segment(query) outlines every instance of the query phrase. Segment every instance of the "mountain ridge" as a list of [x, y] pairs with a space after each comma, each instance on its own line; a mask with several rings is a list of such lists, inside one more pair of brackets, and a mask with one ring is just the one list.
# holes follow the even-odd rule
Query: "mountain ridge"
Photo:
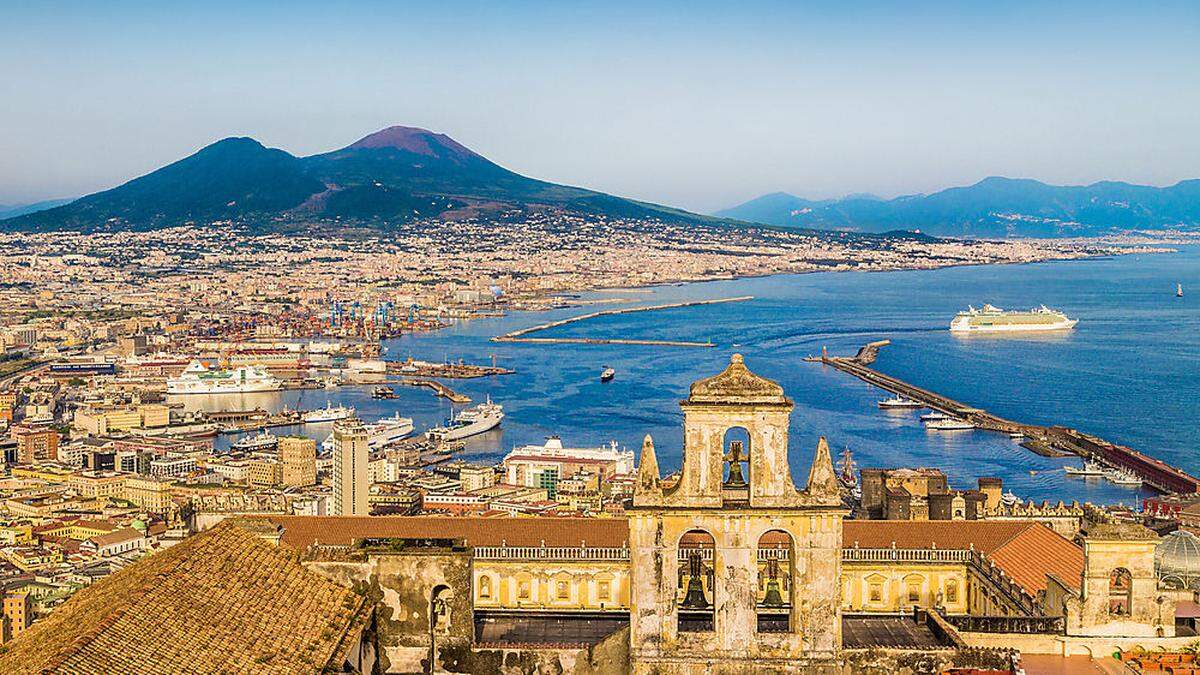
[[1200, 179], [1184, 179], [1164, 188], [1110, 180], [1075, 186], [1057, 186], [1033, 179], [990, 176], [970, 185], [952, 187], [928, 194], [904, 195], [886, 201], [860, 194], [837, 199], [810, 200], [783, 192], [769, 193], [712, 215], [785, 227], [851, 231], [869, 233], [905, 229], [941, 236], [994, 237], [1041, 237], [1094, 236], [1137, 229], [1200, 228]]

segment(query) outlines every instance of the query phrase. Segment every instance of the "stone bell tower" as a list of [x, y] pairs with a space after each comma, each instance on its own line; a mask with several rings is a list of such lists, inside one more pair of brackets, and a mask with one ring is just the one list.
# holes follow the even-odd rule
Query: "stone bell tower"
[[788, 463], [788, 422], [793, 405], [778, 384], [750, 372], [736, 353], [723, 373], [692, 383], [688, 399], [680, 403], [684, 414], [684, 446], [682, 470], [677, 483], [663, 485], [650, 436], [644, 440], [630, 521], [631, 575], [631, 656], [635, 673], [767, 672], [824, 672], [833, 670], [841, 644], [839, 583], [843, 508], [839, 487], [825, 439], [819, 440], [805, 490], [795, 488]]

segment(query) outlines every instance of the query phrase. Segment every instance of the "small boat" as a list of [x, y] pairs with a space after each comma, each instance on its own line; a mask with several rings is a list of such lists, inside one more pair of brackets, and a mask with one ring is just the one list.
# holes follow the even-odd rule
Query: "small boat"
[[1183, 297], [1182, 283], [1178, 283], [1177, 286], [1176, 297]]
[[252, 436], [246, 436], [232, 443], [230, 447], [234, 450], [245, 451], [254, 451], [272, 449], [278, 446], [278, 438], [266, 430]]
[[877, 404], [880, 408], [887, 409], [917, 409], [925, 407], [922, 403], [898, 395], [887, 399], [879, 400]]
[[1025, 436], [1022, 432], [1011, 432], [1007, 435], [1012, 439], [1018, 441], [1024, 440]]
[[1126, 469], [1116, 469], [1105, 472], [1104, 477], [1109, 481], [1117, 485], [1136, 486], [1142, 485], [1142, 479], [1132, 472]]
[[950, 416], [938, 410], [933, 410], [931, 411], [920, 415], [920, 420], [925, 422], [950, 419]]
[[946, 417], [948, 418], [928, 421], [925, 424], [927, 430], [942, 431], [971, 430], [976, 428], [973, 423], [958, 418]]
[[1101, 465], [1090, 460], [1084, 462], [1082, 467], [1066, 466], [1063, 468], [1065, 474], [1069, 476], [1081, 476], [1085, 477], [1092, 476], [1104, 476], [1106, 472], [1105, 468]]
[[348, 407], [341, 405], [334, 407], [327, 401], [326, 408], [314, 410], [305, 413], [302, 417], [303, 422], [308, 423], [314, 423], [331, 422], [349, 418], [355, 416], [357, 410], [353, 407]]
[[379, 386], [372, 390], [372, 399], [393, 399], [397, 397], [396, 392], [391, 387], [385, 386]]
[[612, 367], [605, 366], [602, 371], [600, 375], [600, 382], [609, 382], [613, 380], [615, 376], [615, 371]]

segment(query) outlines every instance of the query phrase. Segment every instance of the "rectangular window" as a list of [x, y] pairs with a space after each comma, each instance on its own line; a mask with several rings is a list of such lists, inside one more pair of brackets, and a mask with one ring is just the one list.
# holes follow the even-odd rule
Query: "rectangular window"
[[878, 603], [882, 602], [882, 590], [880, 584], [872, 584], [869, 589], [869, 601], [873, 603]]
[[610, 600], [611, 596], [610, 583], [607, 581], [600, 581], [598, 584], [598, 596], [600, 600]]
[[908, 589], [908, 601], [912, 603], [916, 603], [920, 601], [920, 590], [919, 586], [910, 585]]
[[530, 598], [530, 583], [527, 581], [520, 581], [518, 589], [518, 599], [526, 600]]
[[558, 599], [565, 600], [569, 598], [569, 584], [565, 581], [558, 581], [557, 584], [557, 595]]

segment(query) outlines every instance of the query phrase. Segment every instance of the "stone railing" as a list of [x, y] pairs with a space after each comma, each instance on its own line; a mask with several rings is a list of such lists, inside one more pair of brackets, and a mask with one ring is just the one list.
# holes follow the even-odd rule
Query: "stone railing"
[[622, 547], [530, 547], [488, 546], [474, 548], [475, 559], [498, 560], [547, 560], [570, 561], [629, 561], [629, 549]]
[[1030, 634], [1065, 634], [1065, 621], [1064, 617], [1042, 616], [957, 616], [941, 614], [942, 618], [958, 630], [964, 632]]
[[883, 563], [904, 562], [935, 563], [966, 563], [971, 562], [973, 551], [958, 549], [909, 549], [887, 548], [842, 548], [842, 562], [879, 562]]

